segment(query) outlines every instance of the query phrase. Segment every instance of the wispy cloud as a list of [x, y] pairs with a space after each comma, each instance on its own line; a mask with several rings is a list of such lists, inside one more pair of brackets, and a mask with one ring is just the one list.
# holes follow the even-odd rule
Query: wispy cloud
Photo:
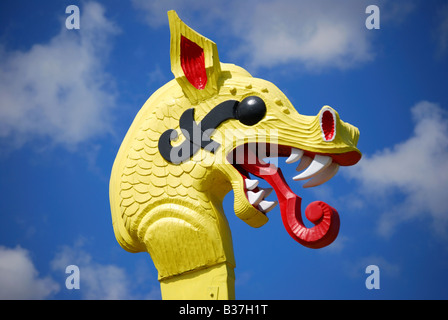
[[55, 298], [65, 287], [66, 267], [70, 265], [77, 265], [80, 271], [80, 287], [79, 292], [82, 299], [108, 300], [139, 299], [160, 299], [160, 289], [156, 280], [152, 278], [146, 266], [142, 264], [137, 264], [135, 269], [130, 272], [120, 266], [113, 264], [104, 264], [97, 261], [84, 248], [84, 241], [80, 240], [72, 246], [62, 246], [50, 262], [50, 266], [53, 271], [52, 275], [42, 276], [39, 272], [32, 259], [33, 253], [19, 246], [12, 248], [0, 246], [0, 300], [27, 300], [34, 299], [38, 300]]
[[239, 34], [242, 39], [242, 45], [240, 49], [242, 53], [251, 56], [251, 61], [255, 67], [262, 66], [272, 67], [280, 64], [291, 63], [301, 63], [309, 68], [334, 67], [344, 68], [357, 63], [367, 61], [372, 59], [369, 40], [364, 25], [365, 15], [362, 1], [337, 3], [333, 1], [284, 1], [263, 2], [253, 8], [252, 14], [245, 18], [240, 14], [238, 19], [235, 19], [233, 29], [235, 33], [240, 30]]
[[445, 56], [448, 51], [448, 5], [444, 5], [439, 11], [436, 18], [438, 21], [438, 25], [435, 31], [435, 37], [437, 45], [437, 56], [441, 57]]
[[104, 8], [96, 2], [85, 2], [82, 7], [82, 22], [80, 30], [66, 30], [65, 21], [61, 21], [61, 28], [59, 33], [47, 43], [34, 45], [27, 51], [10, 51], [6, 48], [0, 46], [0, 138], [10, 146], [18, 147], [27, 142], [42, 138], [52, 143], [72, 147], [91, 138], [111, 132], [112, 122], [111, 111], [115, 104], [115, 98], [110, 89], [111, 78], [104, 69], [104, 61], [110, 48], [111, 37], [118, 32], [117, 26], [106, 18]]
[[16, 300], [19, 299], [42, 299], [49, 298], [60, 290], [59, 284], [49, 276], [43, 277], [39, 274], [32, 260], [28, 251], [18, 246], [14, 248], [8, 248], [0, 245], [0, 299]]
[[135, 290], [137, 286], [142, 284], [142, 277], [145, 278], [145, 272], [138, 270], [130, 274], [122, 267], [112, 264], [104, 264], [100, 263], [93, 258], [90, 253], [83, 249], [83, 241], [79, 242], [72, 246], [62, 246], [51, 263], [52, 268], [56, 271], [64, 273], [67, 266], [72, 265], [78, 266], [80, 271], [80, 293], [83, 299], [107, 300], [142, 299], [160, 299], [160, 290], [158, 286], [153, 288], [148, 292], [142, 294], [142, 290]]
[[[199, 28], [211, 28], [220, 34], [238, 39], [232, 51], [234, 55], [241, 57], [253, 68], [262, 67], [273, 67], [283, 64], [300, 64], [311, 70], [327, 67], [346, 68], [373, 60], [375, 51], [372, 45], [373, 34], [365, 28], [366, 8], [372, 1], [359, 0], [338, 2], [330, 0], [309, 1], [304, 0], [246, 1], [214, 1], [212, 6], [208, 1], [196, 1], [192, 2], [175, 0], [159, 2], [139, 0], [132, 0], [134, 6], [144, 13], [147, 23], [152, 27], [158, 27], [167, 22], [166, 12], [171, 9], [175, 9], [181, 18], [203, 34], [208, 35]], [[385, 17], [393, 20], [397, 15], [401, 19], [413, 9], [408, 5], [402, 4], [403, 10], [397, 10], [401, 6], [391, 4], [387, 1], [376, 1], [386, 6]]]
[[448, 112], [435, 103], [423, 101], [416, 104], [411, 110], [415, 124], [413, 135], [406, 140], [390, 148], [383, 149], [371, 156], [367, 155], [355, 166], [344, 171], [362, 184], [361, 201], [373, 205], [382, 212], [377, 230], [383, 235], [390, 235], [397, 225], [409, 220], [424, 218], [431, 222], [434, 229], [439, 235], [446, 235], [448, 224], [448, 209], [446, 202], [448, 183]]

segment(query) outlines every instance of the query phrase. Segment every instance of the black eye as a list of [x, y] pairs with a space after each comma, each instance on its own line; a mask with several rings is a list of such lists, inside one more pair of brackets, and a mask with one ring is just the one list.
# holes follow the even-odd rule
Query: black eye
[[263, 100], [256, 96], [249, 96], [244, 99], [237, 105], [236, 110], [236, 116], [238, 120], [242, 123], [246, 125], [251, 126], [259, 122], [265, 116], [266, 112], [266, 106]]

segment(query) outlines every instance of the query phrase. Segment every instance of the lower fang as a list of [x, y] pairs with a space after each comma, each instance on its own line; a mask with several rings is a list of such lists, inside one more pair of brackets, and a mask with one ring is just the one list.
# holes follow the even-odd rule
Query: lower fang
[[271, 194], [273, 190], [274, 189], [269, 187], [267, 188], [260, 188], [262, 187], [258, 188], [262, 190], [266, 193], [264, 193], [264, 198], [265, 198]]
[[249, 201], [253, 206], [257, 206], [262, 200], [264, 198], [265, 192], [262, 190], [256, 193], [251, 191], [249, 191], [247, 192], [247, 196]]
[[259, 203], [258, 208], [265, 213], [266, 213], [272, 210], [278, 203], [277, 201], [270, 201], [264, 200]]
[[258, 185], [259, 181], [257, 180], [245, 179], [245, 185], [247, 190], [251, 190], [255, 189]]

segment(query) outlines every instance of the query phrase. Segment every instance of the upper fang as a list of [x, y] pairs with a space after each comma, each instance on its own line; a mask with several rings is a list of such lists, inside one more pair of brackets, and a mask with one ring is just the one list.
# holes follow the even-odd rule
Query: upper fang
[[296, 168], [296, 171], [300, 171], [299, 172], [305, 169], [311, 164], [312, 160], [313, 159], [307, 156], [303, 156], [300, 162]]
[[328, 156], [326, 156], [316, 155], [313, 160], [309, 167], [303, 172], [293, 178], [293, 180], [302, 180], [310, 178], [314, 176], [324, 169], [332, 163], [332, 158]]
[[296, 162], [296, 161], [300, 160], [303, 155], [304, 151], [300, 149], [292, 148], [291, 149], [291, 153], [287, 160], [285, 162], [289, 164], [292, 163]]
[[304, 188], [314, 187], [322, 184], [326, 182], [332, 178], [337, 172], [339, 168], [338, 164], [333, 162], [326, 168], [303, 185]]

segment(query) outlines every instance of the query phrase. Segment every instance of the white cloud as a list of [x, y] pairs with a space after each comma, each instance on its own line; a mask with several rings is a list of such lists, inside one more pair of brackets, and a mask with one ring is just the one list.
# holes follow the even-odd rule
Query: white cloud
[[16, 300], [19, 299], [44, 299], [59, 291], [59, 286], [51, 277], [41, 277], [35, 267], [28, 251], [18, 246], [17, 248], [12, 249], [0, 246], [0, 299]]
[[[171, 9], [175, 9], [181, 18], [197, 31], [207, 36], [207, 26], [224, 35], [239, 38], [230, 52], [244, 58], [251, 68], [264, 67], [272, 67], [282, 64], [301, 64], [310, 69], [317, 69], [325, 67], [347, 68], [373, 59], [375, 50], [372, 46], [372, 41], [375, 31], [370, 31], [365, 28], [365, 20], [367, 16], [365, 9], [372, 1], [362, 0], [341, 1], [323, 0], [316, 1], [298, 0], [254, 1], [213, 1], [213, 4], [205, 1], [196, 1], [192, 2], [175, 0], [161, 2], [138, 0], [132, 0], [134, 6], [143, 12], [149, 25], [157, 28], [167, 22], [166, 12]], [[398, 14], [401, 19], [413, 9], [405, 3], [393, 4], [388, 1], [373, 1], [380, 4], [380, 8], [386, 7], [385, 15], [387, 19], [394, 19]], [[218, 42], [219, 48], [219, 39], [211, 39]]]
[[118, 32], [117, 27], [105, 17], [104, 7], [94, 2], [87, 2], [80, 7], [82, 19], [81, 28], [77, 30], [66, 30], [65, 21], [61, 21], [61, 31], [46, 44], [34, 44], [28, 51], [9, 51], [0, 46], [0, 137], [3, 141], [17, 147], [36, 138], [49, 138], [52, 143], [72, 147], [93, 137], [111, 132], [111, 110], [115, 104], [115, 98], [110, 89], [111, 77], [104, 71], [104, 61], [110, 48], [110, 37]]
[[370, 45], [364, 23], [366, 16], [364, 12], [365, 8], [362, 1], [350, 2], [318, 1], [304, 1], [282, 0], [284, 1], [263, 2], [253, 8], [253, 12], [245, 18], [240, 15], [234, 22], [239, 30], [243, 41], [243, 53], [252, 56], [253, 66], [275, 66], [281, 63], [289, 63], [300, 62], [309, 68], [334, 66], [343, 68], [354, 64], [372, 59]]
[[363, 187], [362, 200], [366, 203], [373, 199], [377, 200], [377, 207], [383, 211], [379, 221], [378, 231], [384, 235], [390, 234], [398, 224], [413, 219], [424, 218], [429, 220], [438, 234], [445, 235], [448, 225], [448, 209], [446, 200], [448, 187], [448, 113], [437, 104], [424, 101], [418, 103], [411, 109], [415, 125], [413, 134], [409, 139], [390, 148], [386, 148], [371, 156], [365, 155], [359, 164], [346, 170], [352, 177], [360, 181]]
[[72, 247], [64, 246], [57, 254], [51, 263], [53, 269], [61, 272], [65, 272], [65, 268], [70, 265], [75, 265], [79, 267], [80, 273], [80, 292], [83, 299], [96, 300], [113, 300], [136, 299], [160, 299], [160, 294], [159, 285], [152, 287], [150, 291], [144, 294], [136, 293], [136, 286], [141, 285], [142, 279], [147, 280], [147, 276], [139, 274], [139, 270], [132, 274], [127, 273], [124, 268], [111, 264], [102, 264], [94, 260], [90, 254], [82, 249], [82, 244], [78, 244]]

